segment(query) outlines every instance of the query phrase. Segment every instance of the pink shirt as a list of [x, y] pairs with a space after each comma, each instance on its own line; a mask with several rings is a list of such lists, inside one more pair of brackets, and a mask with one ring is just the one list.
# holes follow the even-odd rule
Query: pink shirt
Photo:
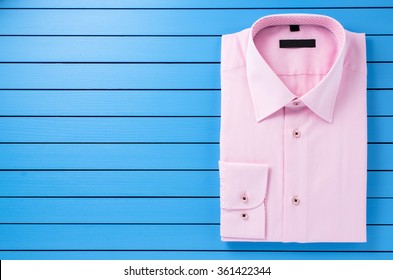
[[[277, 14], [260, 18], [251, 27], [235, 33], [222, 35], [221, 60], [221, 118], [219, 171], [220, 179], [221, 235], [222, 241], [336, 242], [366, 242], [366, 189], [367, 155], [366, 69], [365, 34], [347, 31], [334, 18], [313, 14]], [[281, 48], [278, 42], [283, 39], [315, 39], [316, 47]]]

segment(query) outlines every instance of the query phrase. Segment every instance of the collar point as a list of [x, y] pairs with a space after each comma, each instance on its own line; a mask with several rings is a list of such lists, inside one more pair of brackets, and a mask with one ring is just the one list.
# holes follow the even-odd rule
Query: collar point
[[320, 118], [329, 123], [333, 123], [333, 115], [331, 114], [327, 116], [325, 116], [319, 115]]
[[256, 117], [255, 119], [257, 123], [259, 123], [263, 121], [266, 117]]
[[266, 119], [269, 115], [270, 117], [270, 114], [256, 114], [255, 117], [256, 122], [259, 123]]

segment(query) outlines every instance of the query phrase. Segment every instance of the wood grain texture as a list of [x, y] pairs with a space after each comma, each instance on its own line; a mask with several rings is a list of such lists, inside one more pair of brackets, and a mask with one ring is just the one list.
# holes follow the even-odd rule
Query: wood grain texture
[[[0, 196], [99, 196], [103, 197], [114, 196], [118, 197], [127, 196], [174, 196], [178, 197], [187, 196], [197, 197], [204, 196], [219, 196], [219, 188], [216, 188], [218, 182], [218, 171], [211, 171], [52, 171], [48, 172], [42, 171], [0, 171], [0, 181], [4, 183], [0, 190]], [[385, 182], [382, 177], [376, 184], [379, 187], [385, 188], [388, 193], [386, 196], [390, 194], [388, 186], [384, 187], [380, 181]]]
[[202, 0], [190, 0], [186, 1], [178, 0], [168, 0], [164, 1], [156, 0], [146, 0], [142, 1], [136, 0], [119, 0], [115, 1], [97, 0], [59, 0], [55, 1], [47, 0], [34, 0], [30, 1], [16, 0], [4, 0], [0, 2], [0, 8], [203, 8], [207, 9], [212, 8], [266, 8], [289, 7], [300, 7], [304, 8], [315, 7], [324, 7], [328, 8], [333, 7], [392, 7], [392, 3], [388, 0], [377, 0], [373, 1], [369, 0], [350, 0], [345, 2], [338, 0], [332, 0], [327, 3], [315, 0], [308, 1], [304, 4], [301, 0], [296, 2], [288, 0], [282, 0], [278, 2], [273, 0], [266, 0], [262, 2], [250, 0], [236, 1], [232, 1], [220, 0], [216, 1]]
[[[154, 118], [142, 117], [129, 118], [121, 117], [103, 117], [99, 118], [93, 117], [70, 117], [66, 118], [54, 117], [23, 117], [25, 118], [2, 117], [0, 120], [0, 143], [13, 143], [34, 142], [57, 143], [61, 142], [74, 143], [86, 142], [93, 143], [156, 143], [163, 142], [180, 143], [201, 142], [199, 143], [219, 142], [220, 118], [214, 117], [158, 117]], [[379, 142], [393, 142], [393, 131], [384, 129], [386, 126], [393, 126], [393, 117], [369, 117], [368, 122], [368, 141], [372, 143]]]
[[[0, 116], [194, 116], [220, 116], [220, 90], [0, 90]], [[368, 116], [393, 116], [393, 90], [368, 90], [367, 103]]]
[[133, 118], [115, 117], [104, 117], [100, 118], [92, 117], [46, 118], [24, 117], [26, 118], [8, 118], [4, 117], [0, 119], [0, 143], [3, 142], [121, 142], [125, 143], [140, 142], [170, 142], [174, 143], [179, 142], [219, 142], [219, 134], [220, 118], [216, 117], [137, 117]]
[[[158, 142], [184, 143], [201, 142], [199, 143], [219, 142], [220, 118], [216, 117], [138, 117], [131, 118], [123, 117], [69, 117], [65, 118], [57, 117], [2, 117], [0, 120], [0, 143], [13, 143], [34, 142], [57, 143], [61, 142], [74, 143], [86, 142], [93, 143], [160, 143]], [[372, 143], [379, 142], [393, 142], [393, 131], [383, 128], [393, 126], [393, 117], [369, 117], [368, 122], [368, 141]]]
[[[303, 13], [304, 9], [213, 9], [203, 10], [199, 9], [181, 10], [170, 9], [132, 10], [118, 10], [64, 9], [45, 10], [35, 9], [31, 10], [5, 9], [0, 11], [0, 35], [7, 35], [125, 35], [129, 36], [162, 35], [213, 35], [217, 36], [228, 33], [236, 32], [249, 27], [258, 19], [263, 16], [276, 13]], [[338, 20], [348, 31], [360, 32], [371, 34], [393, 34], [392, 20], [393, 16], [393, 8], [383, 8], [339, 9], [307, 9], [306, 13], [328, 15]], [[361, 20], [371, 18], [373, 20]]]
[[[4, 63], [0, 65], [0, 89], [220, 89], [220, 66], [217, 64], [44, 64], [40, 63], [34, 64], [25, 63], [15, 64]], [[373, 89], [378, 88], [393, 88], [393, 81], [390, 74], [393, 70], [393, 63], [370, 63], [367, 68], [368, 78], [368, 87]]]
[[[140, 197], [219, 197], [219, 188], [216, 187], [219, 183], [219, 175], [217, 170], [203, 171], [194, 170], [186, 171], [158, 171], [153, 171], [0, 171], [0, 181], [3, 185], [0, 189], [0, 197], [9, 196], [16, 197], [20, 196], [39, 197]], [[377, 171], [369, 171], [367, 176], [368, 184], [368, 197], [375, 198], [393, 198], [393, 172]]]
[[112, 169], [163, 169], [167, 170], [176, 169], [216, 169], [219, 151], [218, 144], [58, 144], [52, 145], [30, 144], [4, 144], [0, 146], [0, 153], [2, 156], [0, 159], [0, 169]]
[[[65, 90], [0, 90], [0, 115], [4, 116], [21, 115], [27, 116], [31, 115], [36, 116], [220, 116], [220, 90]], [[393, 90], [391, 95], [385, 93], [386, 99], [393, 95]], [[380, 104], [387, 104], [381, 100]]]
[[[162, 169], [167, 170], [178, 169], [187, 170], [200, 169], [209, 170], [218, 168], [219, 150], [219, 144], [48, 144], [44, 145], [40, 144], [2, 144], [0, 147], [0, 169], [8, 170], [23, 169], [65, 169], [69, 170], [80, 169], [126, 169], [134, 169], [138, 170], [145, 169]], [[368, 144], [368, 170], [393, 170], [393, 144]]]
[[[137, 37], [107, 37], [91, 36], [87, 37], [69, 36], [61, 36], [57, 37], [45, 36], [1, 36], [0, 43], [2, 50], [0, 53], [0, 62], [123, 62], [211, 62], [220, 63], [220, 57], [221, 37], [194, 36], [186, 37], [167, 36]], [[367, 60], [370, 62], [393, 61], [393, 53], [390, 46], [393, 45], [393, 36], [367, 36], [366, 40], [367, 48]]]
[[[35, 64], [9, 64], [5, 63], [0, 65], [0, 89], [219, 89], [220, 85], [219, 74], [220, 76], [219, 64], [43, 64], [39, 63]], [[370, 71], [386, 71], [393, 66], [388, 64], [379, 64]], [[387, 88], [393, 81], [389, 80], [385, 80], [385, 75], [381, 72], [382, 77], [377, 81], [382, 82], [382, 85], [375, 84], [376, 87], [381, 86], [386, 83]]]
[[[188, 224], [209, 223], [219, 224], [219, 197], [213, 198], [10, 198], [0, 198], [0, 224], [5, 223], [121, 223], [131, 224], [136, 223], [140, 224], [161, 223], [171, 224], [172, 223]], [[373, 199], [369, 198], [367, 202], [367, 224], [385, 224], [393, 225], [393, 216], [389, 213], [393, 213], [393, 199]]]
[[43, 224], [21, 225], [0, 224], [0, 249], [5, 250], [122, 250], [155, 251], [159, 250], [180, 251], [200, 250], [207, 251], [224, 251], [228, 250], [237, 251], [241, 250], [258, 251], [307, 251], [311, 252], [318, 251], [337, 251], [354, 252], [358, 251], [369, 252], [393, 252], [393, 226], [367, 226], [367, 242], [363, 243], [346, 242], [342, 243], [288, 243], [266, 242], [220, 242], [219, 225], [101, 225], [97, 224], [85, 225], [47, 225]]

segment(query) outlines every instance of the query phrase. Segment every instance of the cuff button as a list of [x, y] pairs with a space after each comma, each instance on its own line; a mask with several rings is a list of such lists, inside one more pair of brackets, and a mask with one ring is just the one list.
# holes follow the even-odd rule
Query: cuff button
[[242, 213], [241, 216], [243, 220], [247, 220], [248, 218], [248, 214], [246, 213]]
[[243, 203], [247, 203], [248, 201], [248, 196], [247, 198], [246, 194], [243, 194], [242, 198], [241, 198], [243, 202]]

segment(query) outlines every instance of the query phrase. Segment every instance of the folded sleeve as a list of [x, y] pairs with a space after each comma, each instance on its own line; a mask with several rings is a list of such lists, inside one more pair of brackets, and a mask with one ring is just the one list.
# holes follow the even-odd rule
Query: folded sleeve
[[224, 241], [238, 240], [264, 240], [266, 237], [266, 198], [268, 174], [268, 164], [232, 162], [224, 161], [219, 160], [220, 192], [220, 227], [221, 239]]

